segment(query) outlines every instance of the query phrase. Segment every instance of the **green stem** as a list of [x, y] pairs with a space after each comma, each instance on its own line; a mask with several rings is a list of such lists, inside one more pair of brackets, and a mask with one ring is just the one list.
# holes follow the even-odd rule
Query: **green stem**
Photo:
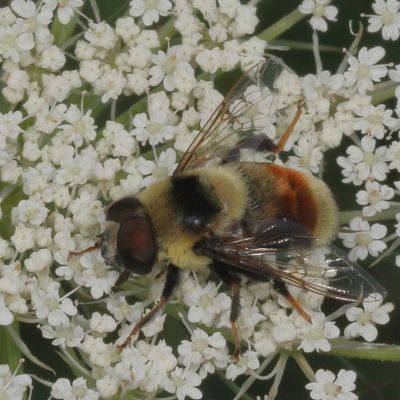
[[332, 348], [329, 354], [351, 358], [385, 361], [400, 362], [400, 345], [393, 345], [373, 343], [358, 342], [354, 340], [342, 339], [333, 339], [331, 343]]
[[[388, 249], [387, 249], [378, 257], [370, 264], [368, 268], [370, 268], [378, 264], [383, 259], [391, 255], [400, 245], [400, 238], [397, 238], [391, 245]], [[394, 236], [397, 236], [395, 233]]]
[[379, 84], [375, 85], [374, 91], [371, 93], [372, 97], [372, 103], [375, 104], [379, 104], [388, 100], [394, 97], [396, 88], [399, 84], [395, 82], [390, 81], [386, 81]]
[[[138, 113], [143, 112], [146, 110], [147, 104], [147, 96], [144, 96], [133, 105], [127, 110], [121, 114], [116, 118], [116, 122], [120, 123], [125, 126], [128, 126], [129, 123], [132, 118]], [[153, 90], [153, 94], [154, 93], [161, 90], [161, 86], [158, 90]]]
[[158, 31], [158, 35], [160, 42], [160, 48], [164, 48], [168, 42], [167, 39], [170, 39], [175, 36], [177, 32], [174, 26], [175, 20], [174, 18], [170, 18]]
[[54, 36], [54, 44], [60, 47], [70, 39], [74, 32], [79, 18], [75, 13], [71, 19], [68, 24], [63, 24], [59, 21], [58, 17], [53, 19], [53, 22], [51, 27], [51, 31]]
[[297, 8], [289, 13], [265, 30], [258, 35], [259, 38], [269, 42], [278, 37], [304, 18], [307, 16], [301, 13]]
[[[8, 364], [12, 372], [18, 366], [19, 362], [22, 357], [22, 353], [18, 347], [15, 343], [12, 337], [7, 329], [1, 326], [0, 331], [0, 344], [1, 342], [0, 351], [0, 364]], [[19, 333], [19, 323], [15, 320], [11, 326], [15, 332]]]
[[339, 214], [339, 224], [348, 224], [353, 218], [358, 217], [362, 217], [366, 220], [370, 222], [383, 221], [391, 220], [395, 218], [396, 213], [399, 211], [399, 207], [395, 207], [385, 210], [376, 214], [372, 216], [363, 216], [361, 210], [345, 211], [341, 211]]
[[315, 373], [302, 352], [297, 351], [291, 353], [292, 356], [304, 374], [310, 382], [311, 382], [315, 380]]
[[[293, 50], [300, 50], [313, 51], [313, 45], [312, 43], [300, 41], [292, 40], [277, 39], [269, 42], [270, 45], [274, 46], [283, 47], [287, 47]], [[341, 53], [342, 49], [338, 47], [335, 46], [319, 44], [319, 49], [321, 52], [340, 53]]]
[[[239, 386], [234, 382], [230, 380], [226, 379], [225, 379], [224, 375], [220, 372], [218, 372], [217, 375], [232, 392], [236, 394], [237, 393], [240, 391], [240, 386]], [[245, 393], [241, 395], [241, 400], [253, 400], [255, 399]]]

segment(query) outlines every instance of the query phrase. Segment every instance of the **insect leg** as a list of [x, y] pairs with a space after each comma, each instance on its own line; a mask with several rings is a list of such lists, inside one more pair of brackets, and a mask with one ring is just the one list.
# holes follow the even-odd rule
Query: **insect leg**
[[94, 245], [82, 250], [78, 251], [70, 251], [68, 255], [67, 260], [70, 261], [73, 257], [80, 256], [87, 253], [93, 252], [101, 248], [102, 245], [104, 241], [104, 235], [102, 234], [98, 234], [100, 235], [97, 235], [98, 240], [96, 241]]
[[232, 299], [230, 315], [230, 319], [232, 332], [234, 343], [234, 351], [233, 355], [235, 359], [239, 358], [241, 349], [240, 344], [240, 337], [237, 325], [237, 320], [239, 316], [240, 312], [240, 278], [232, 274], [229, 270], [229, 265], [219, 262], [214, 262], [211, 267], [224, 283], [230, 287], [232, 291]]
[[114, 285], [114, 286], [118, 286], [125, 282], [128, 279], [130, 275], [130, 271], [126, 269], [123, 269]]
[[293, 307], [306, 321], [310, 322], [311, 320], [310, 316], [306, 313], [300, 304], [289, 292], [285, 283], [281, 281], [274, 279], [273, 281], [273, 285], [274, 289], [284, 296], [285, 296], [288, 301]]
[[287, 128], [280, 138], [278, 143], [271, 149], [271, 151], [278, 154], [279, 153], [283, 150], [290, 135], [293, 131], [295, 127], [295, 126], [299, 119], [303, 110], [304, 102], [305, 101], [301, 100], [297, 103], [297, 109], [295, 115]]
[[94, 245], [89, 247], [83, 250], [77, 251], [70, 251], [68, 254], [67, 260], [69, 261], [74, 257], [80, 256], [84, 254], [98, 250], [101, 244], [102, 243], [98, 242]]
[[160, 301], [146, 314], [138, 321], [131, 331], [128, 336], [125, 340], [119, 347], [120, 351], [131, 342], [132, 337], [139, 333], [143, 326], [152, 319], [152, 318], [168, 301], [179, 282], [180, 270], [179, 268], [172, 264], [168, 264], [166, 274], [166, 278]]
[[222, 161], [223, 163], [235, 161], [240, 161], [240, 150], [245, 149], [257, 149], [258, 151], [273, 152], [277, 145], [271, 139], [266, 136], [258, 135], [254, 135], [256, 136], [251, 136], [242, 140], [233, 147], [227, 155]]

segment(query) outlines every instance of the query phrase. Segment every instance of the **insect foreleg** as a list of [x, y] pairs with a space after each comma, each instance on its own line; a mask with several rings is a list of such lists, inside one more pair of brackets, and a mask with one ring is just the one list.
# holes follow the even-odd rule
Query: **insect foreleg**
[[240, 337], [237, 325], [237, 320], [240, 314], [240, 278], [229, 271], [230, 266], [221, 262], [214, 261], [211, 267], [222, 281], [230, 287], [232, 291], [232, 299], [230, 315], [230, 319], [232, 332], [234, 343], [234, 351], [233, 355], [235, 359], [239, 358], [241, 349], [240, 342]]
[[172, 264], [168, 264], [166, 274], [166, 278], [160, 301], [146, 314], [138, 321], [131, 331], [128, 336], [125, 340], [119, 347], [120, 351], [131, 342], [132, 337], [139, 333], [142, 328], [147, 322], [151, 320], [154, 315], [168, 302], [174, 290], [177, 286], [179, 282], [180, 270], [179, 268]]

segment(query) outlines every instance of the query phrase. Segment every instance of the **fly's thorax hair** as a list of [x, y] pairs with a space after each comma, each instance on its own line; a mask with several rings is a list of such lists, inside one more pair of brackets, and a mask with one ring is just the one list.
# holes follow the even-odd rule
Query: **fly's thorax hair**
[[317, 204], [318, 212], [318, 216], [315, 231], [315, 235], [319, 245], [323, 245], [327, 244], [333, 240], [337, 233], [339, 223], [338, 208], [336, 202], [330, 189], [322, 180], [310, 175], [304, 175], [310, 186]]
[[174, 202], [174, 197], [172, 191], [172, 181], [170, 177], [167, 177], [151, 184], [140, 193], [138, 197], [145, 207], [152, 221], [158, 248], [157, 261], [169, 262], [181, 268], [194, 269], [200, 269], [207, 266], [210, 262], [209, 258], [196, 256], [192, 251], [193, 246], [201, 237], [201, 233], [189, 232], [182, 226], [181, 216]]
[[244, 218], [245, 223], [251, 231], [257, 228], [258, 223], [267, 217], [276, 217], [280, 211], [279, 192], [278, 188], [279, 184], [278, 178], [274, 175], [266, 172], [261, 163], [243, 162], [235, 163], [235, 168], [238, 174], [242, 175], [242, 181], [245, 183], [248, 196], [247, 206]]
[[146, 209], [152, 221], [157, 242], [161, 242], [165, 236], [171, 234], [176, 228], [176, 213], [172, 205], [171, 190], [171, 181], [170, 177], [166, 177], [151, 184], [147, 187], [137, 196]]
[[247, 197], [245, 186], [240, 175], [231, 167], [218, 167], [193, 170], [155, 182], [140, 193], [138, 198], [143, 204], [151, 217], [159, 250], [158, 260], [164, 259], [182, 268], [199, 269], [208, 266], [211, 260], [207, 257], [196, 255], [193, 251], [194, 244], [210, 235], [217, 235], [223, 233], [233, 222], [238, 221], [243, 217], [246, 205]]
[[221, 234], [234, 223], [243, 219], [246, 210], [248, 198], [247, 188], [241, 174], [233, 167], [229, 165], [199, 170], [199, 175], [207, 188], [215, 194], [219, 202], [221, 208], [212, 225], [213, 234]]

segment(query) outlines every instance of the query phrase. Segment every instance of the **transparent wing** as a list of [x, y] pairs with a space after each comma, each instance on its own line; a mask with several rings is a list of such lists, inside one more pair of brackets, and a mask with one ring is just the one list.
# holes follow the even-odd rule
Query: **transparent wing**
[[329, 247], [322, 247], [312, 250], [302, 249], [296, 245], [287, 247], [283, 249], [278, 246], [262, 246], [251, 238], [246, 238], [238, 240], [213, 240], [215, 244], [202, 245], [207, 249], [204, 254], [228, 264], [240, 271], [264, 278], [269, 277], [278, 279], [292, 285], [329, 297], [343, 301], [360, 302], [371, 296], [370, 300], [378, 299], [380, 294], [383, 299], [386, 295], [386, 290], [365, 270], [359, 266], [348, 261], [338, 249]]
[[278, 86], [279, 78], [285, 71], [291, 72], [287, 66], [279, 59], [270, 57], [265, 61], [254, 66], [240, 77], [200, 131], [183, 156], [174, 173], [180, 173], [186, 170], [201, 167], [212, 161], [217, 164], [223, 160], [228, 161], [231, 154], [235, 154], [235, 148], [245, 145], [257, 150], [265, 141], [275, 136], [277, 115], [283, 117], [291, 111], [291, 107], [281, 105], [279, 99], [279, 90]]
[[298, 251], [285, 254], [277, 255], [277, 259], [269, 261], [269, 265], [273, 268], [280, 279], [288, 283], [308, 290], [314, 292], [343, 301], [356, 302], [364, 301], [367, 297], [378, 299], [377, 294], [381, 295], [383, 299], [386, 295], [386, 291], [381, 284], [364, 269], [345, 258], [338, 249], [331, 247], [321, 247], [316, 250], [305, 252]]

